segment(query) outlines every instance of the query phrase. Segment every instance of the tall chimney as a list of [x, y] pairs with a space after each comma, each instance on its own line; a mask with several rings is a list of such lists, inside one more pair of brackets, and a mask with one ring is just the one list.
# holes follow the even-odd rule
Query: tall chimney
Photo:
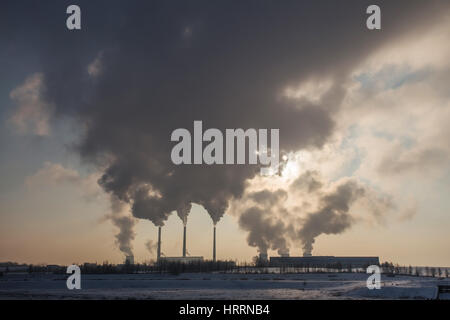
[[158, 229], [158, 238], [157, 255], [157, 261], [161, 260], [160, 259], [161, 253], [161, 226], [159, 226]]
[[215, 263], [216, 259], [216, 227], [214, 224], [213, 240], [213, 260]]
[[186, 225], [184, 225], [183, 236], [183, 253], [182, 251], [183, 257], [186, 257]]

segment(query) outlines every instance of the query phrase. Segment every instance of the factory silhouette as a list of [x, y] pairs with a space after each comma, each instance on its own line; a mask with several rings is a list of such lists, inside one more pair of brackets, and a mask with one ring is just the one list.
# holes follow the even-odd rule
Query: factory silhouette
[[[308, 253], [304, 253], [303, 256], [290, 256], [289, 253], [284, 253], [279, 256], [269, 257], [267, 253], [260, 253], [257, 259], [257, 264], [261, 266], [278, 267], [301, 267], [306, 266], [320, 268], [351, 267], [356, 268], [364, 268], [370, 265], [380, 265], [379, 257], [359, 256], [347, 256], [343, 257], [329, 256], [314, 256]], [[183, 239], [182, 256], [166, 256], [162, 255], [162, 226], [158, 226], [157, 258], [156, 263], [172, 263], [187, 264], [200, 263], [205, 260], [203, 256], [193, 256], [187, 255], [187, 228], [186, 223], [183, 223]], [[217, 261], [216, 252], [216, 225], [214, 225], [213, 230], [212, 263]], [[134, 256], [128, 254], [125, 259], [125, 264], [134, 264]]]

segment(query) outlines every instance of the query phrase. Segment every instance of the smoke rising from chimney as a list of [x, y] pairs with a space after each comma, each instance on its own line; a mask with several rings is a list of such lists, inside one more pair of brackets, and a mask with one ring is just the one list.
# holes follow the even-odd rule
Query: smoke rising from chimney
[[[394, 208], [392, 201], [383, 197], [367, 186], [351, 178], [343, 178], [333, 182], [325, 182], [318, 171], [307, 171], [282, 189], [272, 190], [265, 189], [246, 193], [241, 201], [234, 203], [229, 212], [238, 217], [238, 222], [241, 228], [248, 232], [247, 241], [250, 246], [256, 247], [261, 254], [267, 254], [268, 250], [275, 250], [281, 255], [289, 254], [289, 246], [302, 245], [304, 255], [311, 255], [315, 239], [322, 234], [339, 234], [349, 229], [354, 223], [365, 220], [374, 220], [379, 221], [382, 216]], [[357, 215], [360, 211], [363, 215]]]
[[114, 196], [111, 196], [111, 213], [107, 214], [106, 217], [108, 219], [118, 228], [119, 228], [119, 232], [115, 235], [116, 241], [120, 251], [124, 253], [127, 256], [133, 256], [133, 247], [131, 242], [134, 240], [135, 236], [134, 227], [137, 221], [132, 217], [128, 215], [124, 215], [125, 204], [118, 199]]
[[155, 241], [149, 240], [147, 242], [146, 240], [145, 246], [148, 251], [150, 255], [151, 256], [152, 256], [156, 253], [157, 247], [157, 243], [153, 242]]
[[189, 214], [192, 207], [192, 204], [190, 203], [185, 203], [176, 210], [177, 212], [177, 214], [182, 221], [184, 226], [186, 227], [188, 214]]
[[247, 239], [249, 245], [258, 248], [259, 253], [267, 254], [268, 249], [276, 250], [280, 253], [289, 251], [286, 239], [286, 233], [289, 227], [282, 221], [277, 219], [274, 211], [278, 210], [277, 205], [285, 200], [287, 196], [287, 192], [281, 189], [273, 192], [266, 190], [249, 194], [249, 198], [254, 201], [254, 205], [243, 212], [239, 218], [239, 224], [243, 230], [249, 231]]
[[303, 255], [311, 255], [315, 238], [321, 234], [339, 234], [350, 228], [355, 219], [349, 213], [350, 208], [354, 201], [365, 195], [365, 191], [364, 187], [360, 186], [354, 181], [348, 181], [338, 186], [334, 190], [329, 193], [323, 195], [320, 200], [320, 209], [314, 212], [308, 213], [306, 218], [302, 226], [297, 233], [303, 244]]
[[[173, 129], [190, 127], [194, 120], [202, 120], [210, 128], [275, 128], [280, 130], [280, 151], [285, 152], [321, 148], [333, 134], [336, 127], [335, 120], [346, 94], [344, 83], [352, 77], [355, 69], [380, 46], [379, 37], [367, 37], [366, 32], [355, 32], [354, 26], [360, 23], [361, 7], [352, 3], [335, 6], [336, 12], [327, 16], [331, 20], [326, 24], [314, 17], [323, 15], [323, 4], [317, 6], [297, 1], [288, 6], [266, 1], [257, 11], [251, 3], [240, 2], [221, 4], [217, 7], [189, 4], [181, 11], [169, 5], [146, 2], [111, 3], [108, 8], [110, 15], [97, 14], [89, 33], [79, 33], [77, 37], [68, 37], [65, 28], [34, 28], [28, 38], [18, 33], [22, 28], [12, 28], [5, 45], [32, 52], [40, 63], [45, 100], [54, 107], [52, 117], [63, 119], [70, 117], [79, 123], [80, 135], [75, 149], [87, 163], [96, 165], [103, 173], [98, 182], [105, 191], [130, 206], [134, 217], [149, 220], [160, 228], [175, 210], [185, 225], [188, 211], [183, 209], [191, 203], [203, 205], [215, 225], [229, 208], [230, 201], [242, 199], [250, 181], [259, 171], [259, 166], [250, 165], [210, 166], [175, 166], [170, 159], [172, 145], [169, 141]], [[356, 220], [350, 217], [350, 210], [339, 202], [346, 202], [348, 206], [371, 193], [352, 190], [348, 196], [334, 184], [312, 185], [304, 201], [309, 203], [309, 197], [321, 199], [315, 207], [286, 205], [280, 203], [285, 196], [276, 195], [276, 203], [264, 202], [253, 204], [238, 214], [241, 227], [249, 232], [248, 242], [262, 252], [269, 249], [286, 250], [290, 242], [303, 241], [308, 252], [317, 236], [324, 233], [338, 233], [348, 229]], [[391, 14], [390, 29], [383, 39], [394, 39], [406, 29], [410, 30], [411, 12], [420, 12], [425, 6], [423, 1], [405, 6], [394, 1], [385, 5]], [[311, 100], [307, 96], [295, 101], [279, 96], [285, 86], [302, 84], [312, 78], [321, 79], [322, 74], [330, 84], [320, 96]], [[134, 222], [131, 218], [118, 217], [113, 212], [110, 218], [121, 231], [116, 237], [121, 251], [130, 253]], [[14, 10], [26, 21], [34, 21], [35, 16], [54, 11], [53, 5], [43, 3], [31, 13], [23, 12], [18, 5]], [[198, 28], [191, 29], [188, 47], [180, 39], [180, 21], [199, 21]], [[101, 72], [93, 79], [86, 74], [86, 68], [101, 51]], [[85, 10], [95, 13], [102, 9], [90, 1]], [[6, 15], [5, 25], [15, 25], [14, 15]], [[125, 15], [129, 18], [117, 23], [108, 17]], [[337, 201], [327, 198], [335, 193], [344, 199]], [[310, 34], [311, 30], [322, 36], [320, 42]], [[51, 20], [41, 22], [49, 26], [56, 22]], [[322, 221], [330, 217], [331, 226]], [[307, 16], [294, 14], [304, 12], [311, 12]], [[19, 47], [13, 42], [21, 39]]]

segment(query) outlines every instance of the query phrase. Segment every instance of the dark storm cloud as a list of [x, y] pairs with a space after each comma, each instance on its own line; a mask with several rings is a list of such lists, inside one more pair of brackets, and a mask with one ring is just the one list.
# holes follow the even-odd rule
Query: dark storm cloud
[[[344, 96], [342, 84], [354, 66], [382, 43], [411, 28], [411, 20], [417, 25], [428, 18], [432, 6], [429, 1], [381, 2], [383, 17], [383, 32], [370, 32], [365, 29], [365, 10], [370, 3], [366, 1], [125, 1], [77, 1], [82, 11], [82, 31], [68, 31], [65, 27], [65, 9], [71, 2], [24, 2], [7, 4], [2, 16], [2, 30], [9, 30], [1, 39], [10, 55], [24, 56], [24, 52], [33, 52], [41, 62], [41, 71], [45, 76], [47, 100], [54, 104], [56, 117], [70, 116], [78, 120], [83, 129], [77, 149], [84, 159], [106, 169], [99, 183], [106, 191], [131, 204], [134, 216], [151, 220], [156, 225], [162, 225], [172, 211], [178, 210], [185, 217], [183, 209], [195, 202], [204, 206], [215, 224], [222, 218], [231, 197], [241, 197], [247, 181], [259, 171], [253, 166], [174, 166], [170, 159], [170, 133], [177, 128], [192, 128], [193, 120], [202, 120], [205, 128], [280, 128], [280, 149], [286, 151], [321, 147], [334, 131], [334, 117]], [[301, 80], [323, 76], [332, 79], [332, 85], [324, 100], [314, 104], [304, 100], [297, 103], [279, 97], [284, 86], [298, 84]], [[101, 56], [101, 70], [92, 78], [87, 66]]]

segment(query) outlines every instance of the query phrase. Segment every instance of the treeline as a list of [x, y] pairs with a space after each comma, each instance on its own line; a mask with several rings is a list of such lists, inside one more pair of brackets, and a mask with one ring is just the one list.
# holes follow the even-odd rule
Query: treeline
[[[300, 265], [285, 265], [277, 267], [270, 266], [266, 263], [254, 259], [253, 263], [237, 263], [231, 260], [221, 261], [193, 261], [188, 263], [168, 261], [153, 262], [138, 264], [112, 264], [106, 261], [101, 264], [93, 263], [86, 263], [79, 265], [82, 274], [122, 274], [145, 273], [167, 273], [171, 274], [192, 273], [204, 273], [213, 272], [230, 273], [253, 274], [277, 273], [281, 274], [296, 273], [365, 273], [367, 266], [363, 267], [357, 267], [350, 265], [345, 265], [338, 264], [322, 266]], [[380, 265], [382, 274], [389, 276], [400, 275], [437, 277], [449, 278], [449, 268], [401, 266], [390, 262], [385, 262]], [[17, 265], [9, 265], [4, 267], [0, 272], [0, 276], [7, 273], [14, 272], [45, 273], [65, 274], [68, 266], [50, 265], [20, 265], [19, 269]]]
[[235, 266], [235, 261], [194, 261], [185, 263], [177, 262], [162, 261], [155, 263], [131, 264], [127, 263], [122, 265], [114, 265], [106, 263], [101, 265], [89, 264], [85, 264], [80, 267], [82, 274], [105, 274], [124, 273], [128, 274], [139, 273], [169, 273], [171, 274], [209, 272], [230, 272]]
[[[85, 263], [79, 266], [80, 268], [81, 274], [124, 274], [147, 273], [168, 273], [173, 274], [188, 273], [197, 273], [201, 272], [205, 273], [210, 272], [231, 272], [236, 265], [235, 261], [195, 261], [186, 263], [178, 262], [173, 262], [163, 261], [156, 263], [128, 264], [130, 263], [116, 265], [106, 262], [102, 264]], [[37, 272], [62, 274], [66, 273], [67, 266], [34, 266], [30, 265], [28, 269], [29, 273]]]
[[[380, 265], [381, 273], [388, 276], [403, 275], [417, 276], [434, 277], [449, 278], [449, 268], [431, 267], [423, 267], [403, 266], [389, 262], [385, 262]], [[279, 273], [323, 273], [327, 272], [336, 273], [366, 273], [368, 265], [361, 267], [352, 266], [351, 264], [347, 265], [343, 265], [339, 264], [332, 264], [324, 266], [296, 265], [288, 266], [290, 265], [284, 265], [279, 267]], [[255, 272], [262, 273], [269, 272], [273, 267], [264, 266], [260, 264]], [[251, 274], [252, 268], [247, 268], [250, 272]]]
[[449, 268], [432, 267], [424, 266], [426, 267], [400, 266], [399, 264], [395, 264], [395, 265], [391, 262], [385, 262], [380, 265], [383, 274], [389, 274], [409, 275], [418, 276], [441, 277], [449, 278]]
[[193, 261], [188, 263], [176, 262], [163, 261], [156, 263], [153, 267], [153, 272], [166, 273], [174, 274], [187, 273], [197, 273], [220, 272], [227, 273], [232, 272], [235, 268], [237, 264], [233, 261], [229, 260], [223, 261], [210, 261]]

